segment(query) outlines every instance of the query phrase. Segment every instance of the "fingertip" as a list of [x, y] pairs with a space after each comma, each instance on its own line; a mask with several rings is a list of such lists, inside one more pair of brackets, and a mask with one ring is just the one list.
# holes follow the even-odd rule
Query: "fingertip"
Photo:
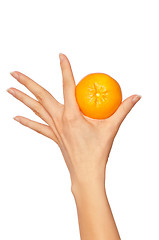
[[141, 98], [143, 96], [139, 95], [136, 95], [131, 98], [133, 99], [131, 99], [133, 104], [137, 103]]
[[11, 73], [10, 71], [11, 77], [12, 75], [15, 79], [19, 80], [19, 77], [20, 73], [16, 71], [12, 71]]
[[18, 116], [13, 117], [14, 120], [20, 123], [20, 117]]
[[14, 88], [8, 88], [6, 91], [12, 95], [15, 96], [16, 94]]
[[60, 61], [61, 64], [63, 60], [64, 60], [65, 56], [63, 53], [59, 53], [59, 57]]

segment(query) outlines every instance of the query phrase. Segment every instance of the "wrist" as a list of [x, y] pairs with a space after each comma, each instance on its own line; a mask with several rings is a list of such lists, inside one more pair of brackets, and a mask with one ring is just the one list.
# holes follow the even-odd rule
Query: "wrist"
[[75, 199], [80, 197], [80, 196], [89, 194], [90, 195], [98, 194], [98, 192], [103, 193], [105, 193], [105, 175], [104, 173], [102, 174], [94, 174], [91, 176], [84, 177], [80, 178], [73, 179], [71, 182], [71, 191]]

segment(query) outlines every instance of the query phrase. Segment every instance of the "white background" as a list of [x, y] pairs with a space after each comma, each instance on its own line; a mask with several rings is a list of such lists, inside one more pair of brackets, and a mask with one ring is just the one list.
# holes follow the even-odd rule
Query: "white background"
[[159, 45], [158, 24], [159, 20], [157, 0], [146, 1], [136, 0], [132, 1], [124, 0], [99, 1], [87, 0], [76, 1], [70, 0], [46, 1], [34, 0], [4, 0], [0, 4], [0, 116], [0, 240], [22, 240], [80, 239], [79, 234], [77, 216], [75, 203], [72, 195], [69, 174], [64, 162], [60, 151], [56, 144], [49, 139], [21, 125], [12, 119], [15, 115], [21, 115], [43, 123], [31, 110], [7, 93], [6, 88], [15, 87], [33, 96], [8, 73], [12, 71], [19, 71], [29, 76], [52, 93], [57, 100], [63, 103], [62, 78], [58, 55], [61, 52], [67, 55], [71, 63], [75, 79], [77, 84], [86, 74], [97, 72], [107, 73], [118, 81], [122, 89], [124, 99], [133, 94], [141, 94], [142, 98], [129, 114], [123, 123], [115, 139], [107, 167], [106, 187], [110, 203], [122, 240], [142, 240], [159, 239], [158, 224], [159, 204], [159, 155], [158, 151], [159, 117], [158, 113]]

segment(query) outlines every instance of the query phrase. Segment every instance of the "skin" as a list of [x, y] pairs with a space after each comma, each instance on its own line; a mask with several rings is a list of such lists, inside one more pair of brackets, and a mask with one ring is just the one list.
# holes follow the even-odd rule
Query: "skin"
[[105, 174], [106, 166], [111, 148], [115, 137], [119, 129], [121, 124], [134, 105], [140, 100], [141, 96], [137, 95], [133, 95], [124, 100], [114, 114], [109, 118], [100, 120], [88, 118], [82, 114], [76, 101], [75, 92], [76, 85], [70, 63], [65, 54], [59, 54], [63, 81], [63, 85], [64, 105], [58, 102], [47, 90], [25, 75], [17, 71], [10, 73], [17, 81], [25, 86], [29, 91], [33, 93], [36, 98], [36, 100], [17, 89], [13, 88], [9, 88], [7, 91], [27, 106], [47, 124], [42, 124], [31, 120], [21, 116], [16, 116], [14, 119], [23, 125], [30, 128], [39, 133], [53, 140], [61, 150], [63, 156], [71, 177], [71, 190], [75, 200], [77, 208], [79, 227], [81, 240], [118, 240], [120, 237], [108, 201], [105, 186]]

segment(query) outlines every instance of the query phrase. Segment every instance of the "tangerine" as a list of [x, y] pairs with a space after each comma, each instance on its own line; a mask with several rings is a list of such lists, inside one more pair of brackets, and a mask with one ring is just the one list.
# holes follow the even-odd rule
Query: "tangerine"
[[78, 104], [80, 109], [85, 116], [96, 119], [104, 119], [110, 117], [118, 108], [122, 101], [122, 94], [120, 86], [117, 81], [108, 75], [104, 73], [91, 73], [84, 77], [77, 85], [75, 90], [76, 100]]

